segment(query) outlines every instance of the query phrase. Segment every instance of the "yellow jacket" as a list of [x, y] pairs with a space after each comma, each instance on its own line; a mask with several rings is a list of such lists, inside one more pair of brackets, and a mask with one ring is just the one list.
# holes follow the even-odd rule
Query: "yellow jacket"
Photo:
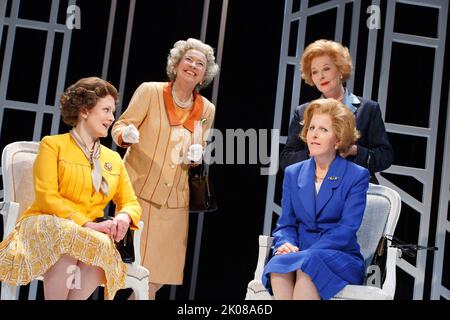
[[47, 136], [42, 139], [34, 165], [35, 202], [22, 214], [20, 219], [37, 214], [52, 214], [62, 218], [70, 219], [81, 226], [90, 221], [94, 221], [96, 218], [104, 216], [104, 209], [111, 199], [116, 206], [116, 212], [128, 213], [132, 221], [130, 225], [132, 229], [136, 229], [141, 215], [141, 209], [134, 192], [127, 173], [119, 154], [101, 145], [100, 160], [103, 170], [102, 174], [109, 184], [109, 194], [108, 198], [102, 192], [97, 193], [93, 188], [91, 174], [91, 166], [82, 151], [76, 144], [69, 133], [59, 135]]

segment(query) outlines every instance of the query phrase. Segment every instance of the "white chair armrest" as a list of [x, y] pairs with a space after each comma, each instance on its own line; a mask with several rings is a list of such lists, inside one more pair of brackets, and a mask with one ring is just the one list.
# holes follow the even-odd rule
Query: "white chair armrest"
[[273, 238], [268, 236], [263, 235], [259, 235], [259, 249], [257, 265], [255, 272], [255, 280], [261, 280], [262, 274], [265, 264], [270, 252], [273, 241]]
[[0, 202], [0, 212], [4, 217], [3, 216], [4, 226], [4, 234], [3, 239], [5, 239], [13, 230], [18, 219], [19, 213], [19, 203], [14, 202], [10, 201], [3, 201], [5, 202]]
[[390, 296], [392, 300], [394, 297], [396, 285], [396, 265], [400, 252], [400, 250], [396, 248], [387, 246], [386, 270], [386, 277], [382, 287], [383, 291], [389, 296]]
[[133, 265], [138, 266], [142, 265], [141, 264], [140, 243], [141, 241], [141, 235], [144, 227], [144, 223], [143, 221], [139, 221], [138, 226], [140, 228], [134, 231], [134, 237], [133, 242], [135, 254], [135, 260], [133, 263]]

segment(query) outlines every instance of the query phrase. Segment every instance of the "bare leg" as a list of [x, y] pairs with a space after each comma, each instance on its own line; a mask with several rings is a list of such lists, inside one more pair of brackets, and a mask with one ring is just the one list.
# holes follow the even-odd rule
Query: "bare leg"
[[320, 296], [315, 285], [309, 275], [305, 273], [300, 270], [297, 270], [296, 275], [296, 281], [293, 294], [293, 300], [320, 300]]
[[74, 288], [69, 292], [68, 296], [68, 300], [86, 300], [93, 292], [98, 286], [102, 284], [104, 277], [104, 272], [102, 268], [88, 265], [78, 260], [78, 266], [80, 270], [80, 285]]
[[63, 255], [44, 275], [44, 295], [46, 300], [66, 300], [73, 280], [76, 280], [76, 270], [77, 260], [74, 258], [67, 255]]
[[275, 299], [278, 300], [292, 300], [294, 290], [295, 272], [291, 272], [286, 274], [271, 273], [270, 275], [271, 283]]
[[155, 300], [156, 296], [156, 293], [163, 285], [164, 284], [152, 283], [150, 281], [149, 286], [149, 300]]

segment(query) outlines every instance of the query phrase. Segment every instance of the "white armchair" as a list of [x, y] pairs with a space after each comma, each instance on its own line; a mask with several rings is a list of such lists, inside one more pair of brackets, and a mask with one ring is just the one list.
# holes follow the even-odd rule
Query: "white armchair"
[[[362, 223], [360, 228], [357, 233], [358, 242], [360, 245], [362, 254], [365, 260], [365, 265], [367, 271], [377, 248], [379, 239], [384, 235], [393, 235], [399, 217], [401, 206], [401, 199], [399, 195], [396, 191], [384, 186], [370, 184], [367, 194], [367, 203]], [[333, 300], [391, 300], [394, 298], [396, 283], [396, 262], [400, 254], [399, 249], [387, 246], [386, 276], [383, 284], [379, 287], [371, 285], [348, 285], [333, 297]], [[259, 235], [259, 252], [257, 265], [254, 279], [248, 283], [246, 296], [245, 300], [272, 300], [273, 298], [262, 284], [261, 278], [264, 267], [270, 254], [273, 238], [268, 236]]]
[[[39, 146], [39, 142], [32, 142], [24, 141], [8, 144], [4, 149], [2, 155], [2, 169], [4, 192], [4, 202], [0, 203], [0, 212], [3, 216], [4, 226], [4, 232], [3, 239], [5, 239], [13, 230], [20, 213], [26, 209], [34, 201], [33, 166]], [[135, 262], [131, 264], [127, 264], [128, 270], [124, 288], [129, 288], [133, 289], [137, 300], [148, 300], [148, 283], [149, 271], [140, 264], [140, 240], [141, 234], [144, 224], [140, 220], [138, 229], [134, 233]], [[13, 300], [18, 298], [18, 287], [8, 285], [2, 282], [1, 291], [1, 300]], [[29, 298], [35, 299], [36, 295], [36, 288], [37, 280], [42, 280], [42, 276], [31, 282]]]

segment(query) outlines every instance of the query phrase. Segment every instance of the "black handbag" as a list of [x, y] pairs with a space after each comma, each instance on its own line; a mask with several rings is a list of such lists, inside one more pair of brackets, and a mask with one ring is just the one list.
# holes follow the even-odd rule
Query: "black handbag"
[[[123, 262], [128, 263], [132, 263], [135, 261], [134, 242], [133, 244], [134, 235], [134, 231], [129, 228], [128, 229], [123, 239], [118, 242], [115, 242], [116, 247], [118, 251], [121, 256]], [[98, 218], [94, 221], [97, 222], [101, 222], [107, 220], [111, 220], [114, 218], [110, 216], [103, 216], [105, 217]]]
[[208, 175], [205, 173], [203, 163], [199, 167], [191, 167], [189, 170], [189, 195], [190, 193], [189, 202], [189, 212], [209, 212], [217, 210], [218, 208], [216, 199], [215, 194]]

